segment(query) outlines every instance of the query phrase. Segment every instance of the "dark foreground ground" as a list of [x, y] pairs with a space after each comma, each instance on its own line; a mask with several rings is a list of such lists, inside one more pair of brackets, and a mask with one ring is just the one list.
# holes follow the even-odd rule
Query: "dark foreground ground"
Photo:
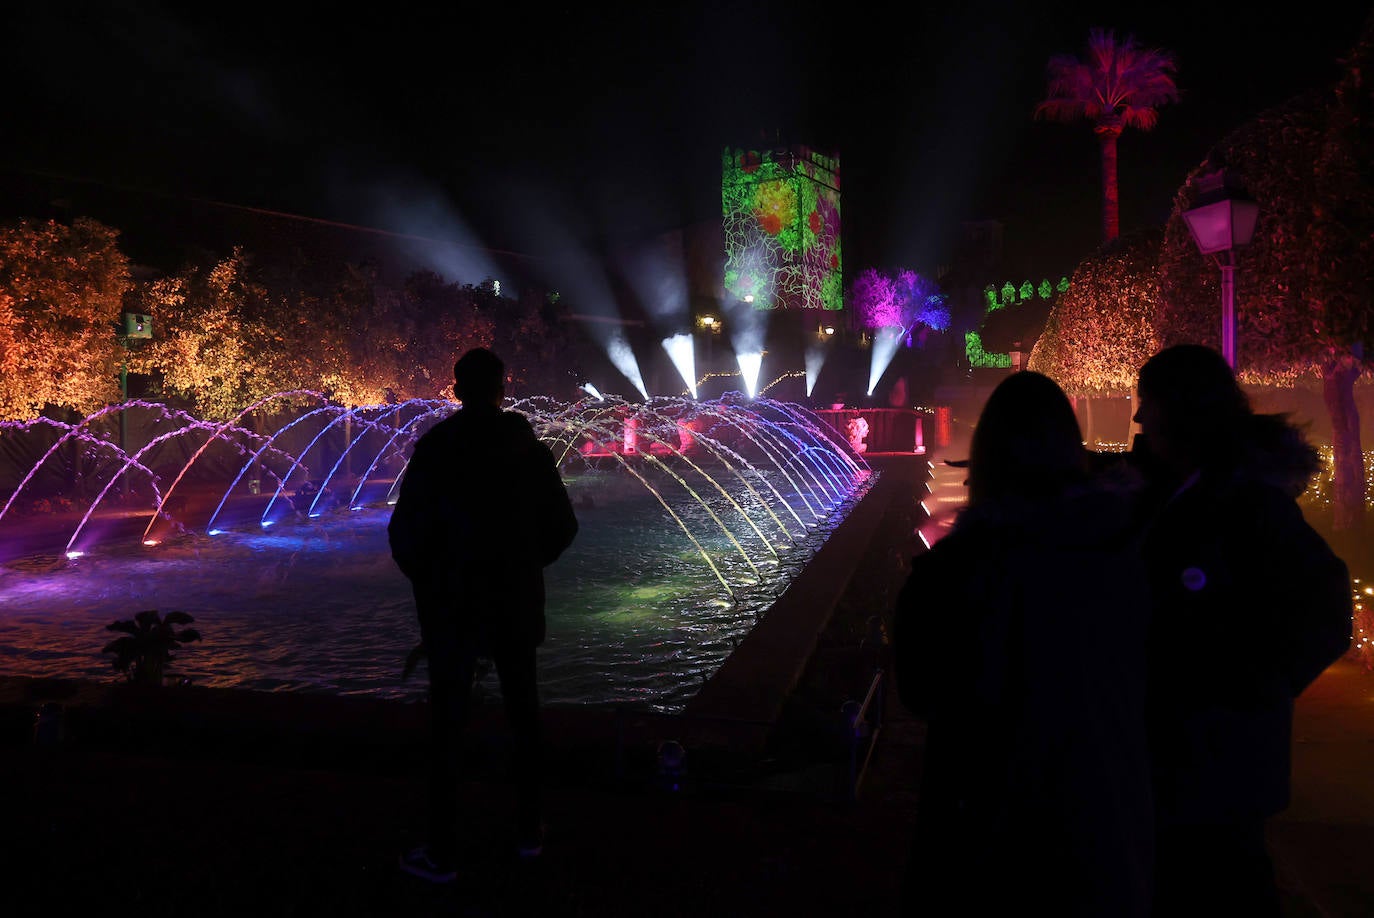
[[[419, 706], [344, 699], [165, 688], [151, 698], [110, 685], [0, 680], [0, 915], [99, 914], [249, 916], [456, 915], [648, 916], [893, 915], [912, 815], [923, 731], [887, 694], [875, 698], [876, 742], [850, 745], [838, 711], [845, 701], [862, 699], [887, 653], [873, 619], [889, 609], [922, 516], [917, 493], [891, 502], [764, 754], [742, 758], [708, 748], [688, 748], [688, 769], [675, 791], [659, 774], [654, 750], [678, 728], [671, 720], [551, 710], [550, 832], [545, 857], [525, 864], [515, 858], [509, 790], [499, 777], [503, 733], [496, 715], [474, 730], [472, 779], [463, 790], [471, 821], [466, 865], [456, 884], [440, 889], [398, 873], [395, 856], [418, 839], [422, 829], [422, 721]], [[1374, 916], [1374, 676], [1345, 660], [1330, 670], [1297, 705], [1293, 806], [1272, 828], [1289, 916]], [[65, 731], [60, 742], [35, 743], [34, 709], [44, 699], [62, 703]]]

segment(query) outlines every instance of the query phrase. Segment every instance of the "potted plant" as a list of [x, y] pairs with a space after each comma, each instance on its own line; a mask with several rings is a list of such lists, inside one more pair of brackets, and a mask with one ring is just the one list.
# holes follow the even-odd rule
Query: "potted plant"
[[120, 632], [124, 635], [107, 644], [101, 652], [115, 655], [111, 665], [125, 674], [128, 683], [146, 685], [162, 685], [166, 665], [174, 661], [172, 652], [179, 645], [202, 639], [199, 632], [191, 628], [177, 628], [194, 622], [193, 616], [181, 611], [171, 611], [164, 618], [156, 609], [137, 612], [133, 619], [113, 622], [106, 626], [106, 630]]

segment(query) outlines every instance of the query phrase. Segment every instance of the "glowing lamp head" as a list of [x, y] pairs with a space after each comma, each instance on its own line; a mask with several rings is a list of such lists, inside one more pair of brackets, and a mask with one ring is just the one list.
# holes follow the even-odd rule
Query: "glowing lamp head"
[[1232, 175], [1223, 170], [1219, 170], [1196, 178], [1197, 198], [1192, 208], [1184, 211], [1183, 216], [1195, 243], [1202, 254], [1210, 254], [1247, 245], [1252, 241], [1259, 211], [1258, 204], [1247, 195]]

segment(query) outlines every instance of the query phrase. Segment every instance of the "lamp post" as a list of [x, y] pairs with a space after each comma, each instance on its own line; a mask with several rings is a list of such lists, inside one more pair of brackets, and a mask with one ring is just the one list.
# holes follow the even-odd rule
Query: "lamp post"
[[713, 370], [713, 339], [720, 334], [722, 323], [714, 314], [703, 314], [698, 317], [697, 324], [705, 332], [705, 364], [699, 375], [709, 375]]
[[1197, 195], [1193, 207], [1182, 213], [1196, 245], [1203, 255], [1211, 255], [1222, 271], [1222, 312], [1221, 349], [1226, 362], [1234, 372], [1237, 363], [1234, 291], [1236, 262], [1235, 249], [1249, 244], [1252, 240], [1259, 209], [1258, 205], [1224, 169], [1198, 176], [1196, 181]]
[[[145, 314], [126, 311], [121, 314], [117, 337], [123, 351], [119, 376], [121, 399], [119, 447], [122, 453], [127, 453], [127, 413], [128, 391], [128, 356], [132, 346], [131, 341], [149, 339], [153, 337], [151, 317]], [[124, 476], [123, 483], [125, 494], [128, 490], [128, 476]]]

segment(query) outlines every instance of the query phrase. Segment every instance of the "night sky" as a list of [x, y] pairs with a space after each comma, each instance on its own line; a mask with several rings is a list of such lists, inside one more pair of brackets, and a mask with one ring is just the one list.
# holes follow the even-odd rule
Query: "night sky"
[[581, 250], [718, 217], [722, 148], [800, 143], [841, 158], [847, 273], [866, 266], [910, 266], [929, 273], [946, 257], [961, 220], [1002, 219], [1010, 263], [1036, 266], [1037, 276], [1067, 271], [1099, 242], [1098, 152], [1089, 125], [1034, 122], [1031, 108], [1045, 95], [1045, 63], [1053, 53], [1083, 54], [1090, 26], [1106, 26], [1177, 55], [1182, 103], [1163, 108], [1154, 133], [1126, 132], [1119, 145], [1123, 232], [1165, 219], [1177, 188], [1214, 142], [1256, 113], [1301, 91], [1331, 84], [1369, 9], [1368, 4], [1310, 2], [1280, 16], [1250, 3], [1104, 5], [1012, 3], [743, 3], [621, 4], [371, 4], [362, 6], [118, 3], [76, 12], [68, 5], [31, 3], [8, 12], [0, 58], [8, 76], [0, 166], [12, 176], [47, 172], [142, 195], [149, 201], [195, 198], [491, 248], [542, 254]]

